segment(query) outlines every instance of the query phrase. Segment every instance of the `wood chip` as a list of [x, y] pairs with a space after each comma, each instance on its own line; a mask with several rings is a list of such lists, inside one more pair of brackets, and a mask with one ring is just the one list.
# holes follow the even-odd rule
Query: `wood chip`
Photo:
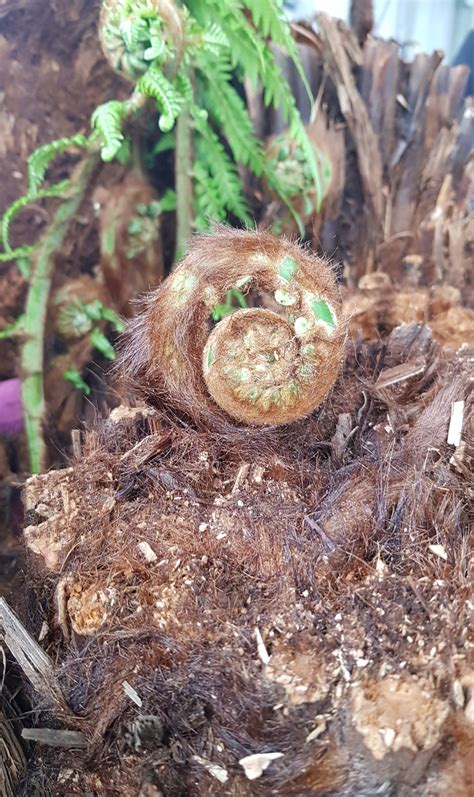
[[141, 553], [148, 562], [153, 562], [157, 560], [157, 556], [147, 541], [140, 541], [137, 546]]
[[383, 370], [375, 383], [375, 387], [378, 389], [385, 388], [398, 383], [402, 382], [419, 375], [423, 374], [426, 368], [426, 364], [424, 363], [403, 363], [395, 367]]
[[255, 635], [257, 643], [257, 648], [258, 654], [262, 662], [266, 665], [270, 660], [270, 656], [267, 650], [262, 636], [257, 626], [255, 629]]
[[82, 452], [81, 435], [81, 431], [78, 429], [73, 429], [71, 432], [71, 438], [73, 453], [75, 459], [80, 459]]
[[134, 688], [127, 681], [123, 681], [122, 685], [125, 693], [140, 709], [144, 703]]
[[447, 439], [448, 445], [452, 445], [456, 447], [460, 446], [463, 425], [464, 411], [464, 400], [453, 402], [451, 408], [451, 415]]
[[436, 544], [431, 544], [427, 547], [429, 547], [430, 551], [436, 555], [444, 560], [448, 560], [448, 556], [446, 551], [442, 545]]
[[35, 689], [43, 696], [62, 702], [62, 695], [54, 673], [54, 668], [52, 660], [42, 649], [36, 641], [25, 628], [4, 598], [0, 598], [0, 635], [12, 654]]
[[305, 741], [308, 742], [312, 741], [316, 739], [323, 733], [324, 733], [327, 727], [326, 721], [324, 719], [319, 722], [315, 727], [307, 736]]
[[193, 755], [193, 760], [204, 767], [208, 771], [210, 775], [216, 779], [221, 783], [225, 783], [228, 779], [228, 774], [227, 770], [223, 767], [215, 763], [206, 760], [197, 755]]
[[284, 754], [280, 752], [269, 752], [250, 755], [239, 760], [239, 764], [244, 768], [245, 774], [249, 780], [253, 780], [259, 778], [275, 759], [282, 758]]
[[86, 736], [81, 732], [66, 730], [61, 730], [46, 728], [23, 728], [21, 734], [23, 739], [54, 747], [59, 747], [67, 749], [76, 748], [86, 749], [88, 745]]
[[232, 490], [232, 494], [235, 494], [242, 485], [246, 480], [250, 469], [250, 463], [245, 463], [240, 466], [238, 471], [236, 477]]

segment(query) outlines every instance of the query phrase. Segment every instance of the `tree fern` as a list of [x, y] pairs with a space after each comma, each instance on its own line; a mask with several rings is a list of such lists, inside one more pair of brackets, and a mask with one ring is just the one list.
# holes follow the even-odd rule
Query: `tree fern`
[[[270, 44], [281, 47], [291, 58], [308, 90], [297, 48], [283, 14], [282, 0], [118, 0], [102, 0], [99, 28], [102, 49], [111, 66], [133, 85], [129, 98], [122, 102], [114, 99], [96, 108], [91, 119], [92, 135], [88, 138], [81, 134], [52, 142], [31, 154], [28, 164], [28, 194], [9, 206], [0, 224], [4, 250], [0, 255], [0, 262], [15, 259], [29, 283], [21, 359], [24, 404], [31, 458], [34, 470], [40, 466], [44, 451], [42, 428], [45, 407], [42, 383], [45, 319], [56, 254], [60, 249], [97, 168], [99, 142], [103, 161], [122, 157], [127, 142], [123, 130], [125, 124], [153, 97], [159, 110], [159, 126], [164, 133], [178, 127], [174, 140], [176, 172], [176, 201], [167, 197], [168, 207], [176, 207], [178, 244], [182, 247], [192, 227], [192, 210], [194, 205], [194, 228], [205, 229], [212, 220], [226, 221], [230, 215], [249, 225], [251, 221], [237, 170], [240, 165], [247, 167], [258, 177], [262, 177], [302, 224], [291, 203], [295, 193], [295, 181], [284, 177], [255, 134], [249, 112], [235, 84], [247, 78], [262, 85], [266, 104], [280, 107], [289, 126], [289, 133], [305, 159], [303, 175], [311, 172], [320, 202], [322, 190], [317, 159], [307, 137], [289, 86], [276, 63]], [[9, 239], [10, 226], [17, 213], [31, 201], [49, 197], [63, 197], [63, 203], [37, 245], [12, 248]], [[72, 147], [82, 147], [87, 151], [72, 173], [71, 180], [42, 188], [52, 158]], [[114, 357], [108, 342], [96, 334], [92, 343], [107, 356]], [[151, 151], [150, 160], [170, 146], [170, 136]], [[34, 252], [34, 267], [27, 267], [28, 257]], [[73, 368], [71, 378], [78, 378]]]
[[88, 143], [88, 139], [82, 134], [78, 134], [73, 136], [59, 139], [44, 145], [35, 150], [30, 156], [27, 161], [29, 194], [33, 196], [37, 192], [45, 177], [47, 169], [54, 158], [71, 148], [85, 148]]

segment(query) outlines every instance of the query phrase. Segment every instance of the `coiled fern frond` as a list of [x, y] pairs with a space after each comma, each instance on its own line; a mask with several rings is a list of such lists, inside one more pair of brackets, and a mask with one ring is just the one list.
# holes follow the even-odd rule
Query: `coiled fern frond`
[[134, 81], [147, 70], [151, 63], [171, 63], [182, 51], [182, 25], [181, 16], [175, 4], [169, 0], [104, 0], [101, 9], [99, 33], [103, 50], [112, 67], [130, 80]]
[[[148, 300], [145, 313], [132, 323], [122, 360], [125, 373], [150, 401], [163, 402], [194, 417], [207, 413], [207, 419], [228, 417], [249, 424], [284, 424], [308, 414], [327, 396], [341, 366], [345, 330], [337, 287], [329, 266], [322, 260], [288, 241], [275, 238], [267, 233], [232, 230], [222, 227], [212, 234], [198, 238], [178, 268]], [[238, 310], [224, 318], [209, 331], [212, 310], [232, 288], [244, 293], [261, 305]]]

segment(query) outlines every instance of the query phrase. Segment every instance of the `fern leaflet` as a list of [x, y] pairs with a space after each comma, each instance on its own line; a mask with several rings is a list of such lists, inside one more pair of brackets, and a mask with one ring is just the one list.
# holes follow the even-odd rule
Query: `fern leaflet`
[[73, 147], [86, 148], [89, 140], [81, 133], [76, 135], [56, 140], [42, 146], [35, 150], [27, 160], [29, 195], [34, 196], [44, 180], [47, 169], [54, 158], [60, 154]]
[[246, 0], [245, 4], [250, 11], [255, 25], [265, 38], [270, 38], [273, 43], [282, 47], [290, 57], [296, 69], [311, 102], [313, 101], [313, 96], [300, 59], [297, 46], [291, 33], [291, 29], [288, 22], [284, 16], [282, 0]]
[[289, 133], [301, 148], [310, 169], [315, 187], [317, 209], [319, 210], [323, 195], [323, 189], [320, 171], [315, 156], [314, 151], [309, 141], [296, 104], [295, 99], [282, 75], [275, 63], [269, 50], [265, 55], [266, 65], [264, 87], [264, 101], [267, 106], [272, 105], [279, 108], [289, 125]]
[[117, 154], [124, 140], [124, 136], [122, 132], [122, 122], [126, 112], [125, 104], [119, 101], [112, 100], [96, 108], [91, 117], [91, 124], [94, 131], [98, 133], [102, 143], [101, 152], [102, 159], [105, 161], [111, 161]]
[[9, 262], [13, 260], [19, 260], [27, 257], [34, 251], [34, 246], [23, 245], [15, 249], [10, 249], [6, 252], [0, 253], [0, 262]]
[[194, 126], [198, 136], [196, 143], [196, 154], [199, 161], [205, 163], [206, 167], [218, 186], [221, 201], [228, 210], [246, 224], [250, 224], [251, 220], [247, 204], [242, 194], [241, 183], [235, 163], [231, 160], [218, 136], [212, 129], [204, 115], [199, 113], [193, 113]]
[[18, 257], [24, 256], [31, 251], [30, 247], [20, 247], [16, 250], [13, 250], [9, 241], [9, 231], [11, 222], [21, 209], [27, 205], [40, 199], [61, 197], [68, 186], [69, 180], [64, 180], [47, 188], [39, 190], [34, 195], [28, 194], [16, 200], [5, 212], [1, 221], [1, 233], [2, 243], [5, 250], [6, 259], [12, 259]]
[[194, 225], [197, 230], [203, 231], [208, 229], [210, 221], [226, 221], [226, 211], [221, 201], [219, 187], [215, 180], [206, 167], [201, 162], [196, 161], [194, 165], [194, 192], [195, 216]]
[[159, 127], [163, 132], [167, 132], [172, 129], [183, 105], [183, 97], [161, 71], [159, 67], [152, 65], [139, 79], [137, 85], [139, 91], [146, 95], [155, 99], [161, 112], [159, 123]]
[[222, 78], [218, 71], [208, 70], [206, 76], [210, 91], [206, 91], [207, 109], [219, 122], [231, 148], [234, 158], [250, 168], [257, 176], [261, 176], [264, 170], [264, 154], [262, 145], [255, 135], [252, 123], [246, 105], [228, 81]]

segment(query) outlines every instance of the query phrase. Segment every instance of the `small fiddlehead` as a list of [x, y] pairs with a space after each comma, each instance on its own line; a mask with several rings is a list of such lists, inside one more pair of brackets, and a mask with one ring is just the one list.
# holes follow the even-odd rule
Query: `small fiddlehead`
[[[181, 263], [159, 289], [148, 297], [144, 313], [131, 323], [122, 358], [124, 372], [146, 398], [157, 403], [163, 402], [194, 417], [224, 416], [222, 411], [235, 420], [257, 425], [286, 423], [309, 414], [329, 393], [341, 365], [345, 332], [337, 286], [327, 263], [293, 243], [264, 233], [218, 227], [213, 234], [198, 237]], [[232, 288], [243, 292], [255, 306], [238, 310], [212, 327], [212, 310]]]
[[174, 75], [183, 55], [183, 19], [175, 3], [170, 0], [103, 0], [101, 8], [99, 34], [103, 51], [112, 67], [130, 80], [135, 81], [138, 77], [146, 72], [151, 63], [165, 64]]

